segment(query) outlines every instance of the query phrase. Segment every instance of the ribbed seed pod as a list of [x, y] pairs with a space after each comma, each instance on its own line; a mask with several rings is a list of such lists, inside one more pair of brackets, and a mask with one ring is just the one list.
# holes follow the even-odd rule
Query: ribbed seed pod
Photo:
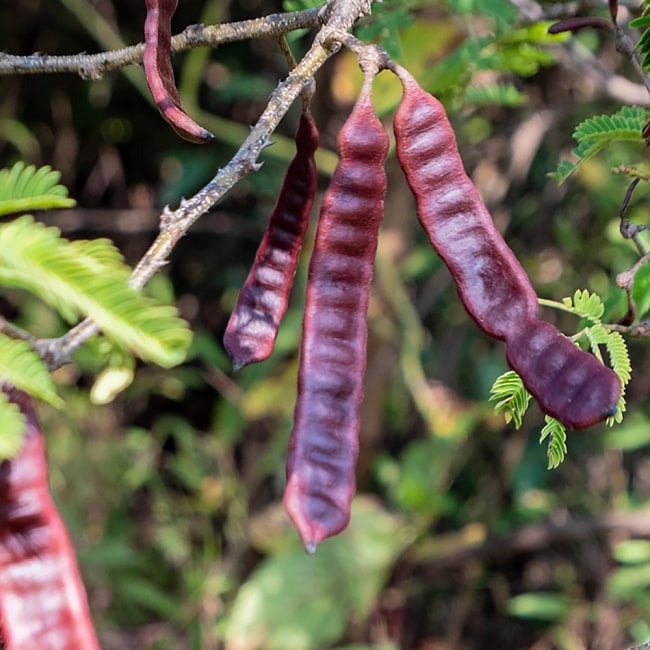
[[73, 546], [49, 493], [43, 438], [38, 426], [31, 399], [25, 394], [13, 389], [7, 391], [12, 401], [17, 403], [27, 418], [23, 447], [17, 456], [0, 464], [0, 612], [3, 640], [8, 650], [42, 649], [47, 650], [99, 650], [87, 602], [85, 590], [80, 577]]
[[539, 320], [533, 320], [524, 324], [514, 337], [507, 339], [506, 354], [509, 365], [520, 375], [529, 392], [534, 395], [544, 411], [570, 428], [579, 429], [590, 427], [615, 413], [621, 390], [621, 383], [615, 373], [601, 363], [592, 355], [583, 351], [550, 324]]
[[523, 268], [498, 231], [476, 188], [465, 172], [457, 147], [454, 132], [439, 101], [421, 88], [409, 73], [400, 68], [399, 75], [404, 87], [404, 94], [395, 116], [394, 123], [398, 158], [416, 199], [417, 215], [432, 245], [452, 273], [460, 296], [468, 312], [486, 333], [498, 339], [506, 339], [509, 333], [516, 331], [522, 322], [535, 318], [538, 311], [537, 296]]
[[598, 361], [594, 356], [579, 349], [553, 326], [537, 319], [537, 296], [524, 270], [497, 230], [474, 185], [465, 173], [452, 129], [441, 103], [422, 89], [408, 72], [398, 66], [397, 73], [404, 86], [404, 94], [394, 120], [398, 158], [416, 199], [418, 217], [431, 243], [450, 270], [467, 311], [487, 334], [506, 341], [506, 353], [509, 364], [521, 377], [525, 385], [544, 411], [570, 428], [587, 428], [615, 413], [622, 386], [616, 374]]
[[287, 510], [299, 531], [306, 549], [311, 553], [322, 540], [340, 532], [349, 522], [351, 500], [355, 492], [355, 470], [358, 453], [359, 416], [366, 362], [367, 309], [379, 228], [383, 210], [386, 181], [384, 166], [389, 144], [387, 135], [371, 104], [372, 76], [367, 76], [362, 91], [352, 112], [339, 134], [337, 142], [340, 159], [324, 197], [308, 279], [298, 384], [298, 395], [287, 466], [287, 484], [284, 501]]
[[272, 352], [280, 323], [286, 311], [291, 290], [317, 185], [317, 172], [314, 155], [319, 143], [318, 131], [311, 115], [305, 112], [302, 116], [296, 135], [297, 152], [289, 166], [276, 204], [252, 266], [228, 323], [224, 337], [224, 345], [232, 359], [235, 369], [266, 359]]

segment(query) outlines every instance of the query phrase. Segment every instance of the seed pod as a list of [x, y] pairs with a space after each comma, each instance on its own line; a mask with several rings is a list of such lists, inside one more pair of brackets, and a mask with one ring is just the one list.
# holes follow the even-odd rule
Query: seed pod
[[30, 397], [12, 388], [8, 392], [12, 401], [17, 403], [27, 418], [23, 447], [17, 457], [0, 463], [0, 601], [0, 615], [2, 623], [2, 635], [8, 650], [42, 649], [89, 650], [99, 649], [89, 612], [85, 591], [79, 573], [73, 548], [63, 523], [49, 494], [43, 441]]
[[310, 114], [304, 111], [296, 135], [297, 152], [288, 169], [275, 207], [270, 218], [266, 232], [259, 247], [253, 264], [228, 323], [224, 337], [224, 345], [232, 359], [235, 369], [266, 359], [272, 352], [280, 323], [286, 311], [291, 290], [317, 185], [317, 172], [314, 155], [319, 143], [318, 131]]
[[432, 245], [451, 271], [461, 298], [467, 310], [487, 334], [506, 341], [506, 354], [511, 367], [520, 374], [528, 390], [537, 400], [543, 410], [571, 428], [587, 428], [613, 414], [621, 391], [620, 382], [614, 373], [589, 354], [577, 348], [552, 325], [537, 320], [537, 296], [520, 264], [497, 230], [475, 187], [464, 171], [453, 132], [440, 103], [422, 89], [408, 72], [398, 66], [396, 70], [404, 88], [404, 95], [394, 120], [398, 157], [416, 199], [418, 217]]
[[366, 359], [367, 311], [379, 225], [382, 217], [386, 184], [384, 165], [388, 149], [388, 137], [371, 104], [372, 76], [368, 75], [354, 109], [339, 134], [337, 141], [340, 159], [324, 197], [308, 279], [294, 426], [290, 441], [284, 502], [308, 552], [312, 552], [322, 540], [341, 531], [349, 521], [351, 500], [355, 491], [355, 469], [358, 452], [359, 410], [362, 399]]
[[144, 0], [147, 10], [144, 28], [145, 42], [143, 58], [143, 64], [146, 80], [159, 111], [180, 137], [195, 143], [205, 143], [215, 136], [195, 122], [183, 111], [175, 82], [171, 59], [171, 21], [179, 0]]
[[605, 31], [613, 31], [614, 28], [611, 21], [598, 17], [593, 17], [588, 16], [584, 17], [571, 17], [563, 19], [549, 26], [547, 32], [550, 34], [557, 34], [565, 32], [576, 32], [586, 28], [590, 28], [599, 29]]
[[537, 296], [525, 272], [497, 229], [476, 188], [465, 172], [457, 147], [453, 130], [439, 101], [422, 89], [408, 72], [398, 66], [398, 74], [404, 88], [404, 94], [394, 119], [398, 159], [416, 199], [417, 215], [432, 245], [452, 273], [460, 296], [468, 312], [486, 333], [498, 339], [504, 339], [517, 330], [521, 322], [535, 318], [538, 311]]
[[536, 319], [523, 324], [518, 333], [507, 340], [506, 354], [509, 365], [520, 375], [528, 391], [535, 396], [543, 411], [560, 421], [569, 428], [580, 429], [589, 427], [616, 413], [617, 405], [621, 390], [621, 384], [616, 374], [597, 360], [594, 356], [581, 350], [551, 324]]

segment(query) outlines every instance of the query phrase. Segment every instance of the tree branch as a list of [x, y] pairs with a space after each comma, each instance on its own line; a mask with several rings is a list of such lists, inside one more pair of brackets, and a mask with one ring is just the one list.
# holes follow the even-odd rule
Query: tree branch
[[[172, 37], [172, 52], [176, 53], [198, 47], [217, 47], [221, 44], [255, 38], [276, 37], [298, 29], [306, 29], [318, 27], [327, 21], [332, 7], [331, 3], [315, 8], [291, 13], [273, 14], [256, 19], [216, 25], [190, 25], [181, 33]], [[145, 44], [140, 43], [136, 45], [111, 51], [92, 54], [79, 54], [64, 56], [53, 56], [39, 53], [23, 56], [0, 53], [0, 75], [60, 73], [75, 73], [86, 79], [100, 79], [104, 73], [124, 67], [128, 65], [141, 63]]]

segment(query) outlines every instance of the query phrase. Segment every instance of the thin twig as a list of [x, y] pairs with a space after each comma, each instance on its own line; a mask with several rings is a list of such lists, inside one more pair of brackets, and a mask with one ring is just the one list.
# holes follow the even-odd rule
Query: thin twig
[[634, 337], [650, 337], [650, 318], [633, 325], [611, 324], [605, 326], [608, 330], [616, 331], [622, 334]]
[[[175, 53], [199, 47], [216, 47], [221, 44], [255, 38], [276, 37], [298, 29], [306, 29], [319, 27], [326, 21], [330, 13], [330, 4], [315, 8], [291, 13], [278, 13], [251, 20], [215, 25], [190, 25], [181, 33], [172, 37], [171, 51]], [[145, 44], [140, 43], [136, 45], [115, 50], [91, 54], [79, 54], [64, 56], [55, 56], [39, 53], [23, 56], [0, 53], [0, 75], [59, 73], [75, 73], [86, 79], [97, 79], [102, 77], [104, 73], [130, 65], [141, 63]]]

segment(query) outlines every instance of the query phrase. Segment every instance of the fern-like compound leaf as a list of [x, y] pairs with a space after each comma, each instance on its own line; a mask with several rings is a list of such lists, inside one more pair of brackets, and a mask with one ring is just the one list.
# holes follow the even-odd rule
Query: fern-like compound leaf
[[48, 369], [40, 357], [31, 347], [27, 341], [12, 339], [0, 333], [0, 382], [8, 383], [33, 396], [60, 408], [64, 404], [57, 394]]
[[617, 414], [607, 419], [607, 424], [611, 426], [622, 421], [626, 406], [625, 393], [627, 385], [631, 378], [631, 363], [626, 342], [621, 334], [615, 331], [608, 331], [608, 335], [605, 344], [610, 359], [611, 367], [620, 379], [622, 386], [621, 395], [617, 404]]
[[542, 430], [540, 436], [540, 444], [549, 438], [547, 450], [548, 465], [547, 469], [555, 469], [562, 463], [567, 453], [566, 438], [566, 428], [557, 420], [549, 416], [545, 416], [545, 425]]
[[506, 422], [512, 422], [517, 430], [521, 427], [525, 413], [530, 403], [531, 396], [526, 389], [519, 375], [513, 371], [508, 371], [497, 378], [494, 383], [490, 391], [491, 394], [489, 400], [495, 402], [494, 409], [496, 413], [503, 413]]
[[613, 331], [609, 331], [606, 343], [607, 350], [610, 357], [610, 362], [614, 371], [625, 385], [630, 381], [631, 375], [631, 364], [627, 345], [623, 337], [619, 332]]
[[598, 356], [600, 350], [598, 346], [607, 345], [607, 341], [609, 337], [609, 333], [602, 324], [598, 323], [586, 329], [585, 328], [584, 333], [588, 340], [593, 353]]
[[572, 153], [577, 157], [577, 162], [561, 161], [555, 173], [549, 174], [561, 184], [569, 178], [583, 163], [592, 158], [611, 143], [622, 141], [644, 142], [642, 131], [649, 118], [650, 114], [645, 108], [637, 106], [623, 106], [620, 110], [611, 115], [602, 115], [589, 118], [577, 126], [572, 137], [579, 143]]
[[149, 361], [168, 367], [178, 364], [184, 359], [192, 336], [185, 322], [180, 319], [174, 307], [156, 304], [128, 286], [129, 270], [109, 240], [81, 241], [71, 243], [61, 237], [58, 229], [45, 226], [26, 216], [0, 226], [0, 283], [6, 286], [27, 290], [55, 308], [66, 318], [72, 320], [81, 317], [89, 317], [96, 323], [106, 336], [119, 346]]
[[603, 115], [595, 116], [584, 121], [575, 128], [573, 136], [578, 142], [589, 140], [608, 139], [614, 138], [619, 139], [631, 139], [636, 140], [639, 124], [647, 119], [648, 113], [646, 109], [638, 106], [623, 106], [618, 112], [612, 115]]
[[587, 290], [576, 290], [572, 298], [565, 298], [562, 302], [567, 307], [577, 316], [591, 320], [599, 323], [605, 309], [601, 299], [597, 294], [591, 293]]
[[512, 84], [495, 83], [483, 86], [469, 86], [465, 91], [464, 96], [464, 102], [476, 105], [494, 105], [512, 107], [519, 107], [527, 104], [527, 97], [522, 93]]
[[[609, 329], [601, 321], [605, 310], [601, 297], [586, 290], [578, 290], [570, 297], [566, 297], [560, 302], [540, 299], [540, 304], [571, 313], [580, 318], [587, 320], [590, 324], [573, 338], [586, 338], [593, 354], [603, 363], [602, 346], [607, 350], [609, 364], [621, 381], [622, 390], [617, 406], [617, 413], [606, 421], [609, 427], [622, 421], [625, 408], [625, 388], [631, 377], [631, 365], [627, 346], [624, 339], [620, 333]], [[491, 389], [490, 401], [496, 402], [494, 408], [497, 413], [503, 413], [507, 422], [513, 421], [518, 429], [521, 425], [522, 419], [531, 397], [526, 390], [520, 377], [512, 370], [498, 377]], [[540, 443], [549, 438], [547, 453], [549, 470], [557, 467], [563, 460], [566, 454], [566, 429], [559, 421], [549, 416], [545, 416], [545, 425], [541, 432]]]
[[0, 170], [0, 216], [8, 214], [42, 209], [71, 207], [75, 205], [75, 201], [67, 196], [67, 190], [64, 186], [59, 184], [60, 173], [52, 170], [48, 165], [37, 169], [34, 165], [27, 166], [22, 162], [18, 162], [12, 168]]
[[604, 346], [608, 353], [610, 366], [620, 380], [622, 389], [617, 405], [617, 411], [615, 415], [607, 419], [606, 423], [611, 426], [622, 421], [626, 406], [625, 393], [626, 387], [631, 378], [631, 364], [627, 347], [625, 340], [619, 332], [607, 330], [600, 322], [584, 330], [584, 334], [588, 340], [593, 353], [602, 361], [600, 346]]
[[650, 69], [650, 30], [647, 29], [650, 27], [650, 3], [644, 1], [642, 4], [643, 9], [642, 14], [640, 17], [630, 22], [630, 27], [642, 30], [642, 34], [636, 46], [637, 51], [642, 55], [642, 65], [646, 70]]

